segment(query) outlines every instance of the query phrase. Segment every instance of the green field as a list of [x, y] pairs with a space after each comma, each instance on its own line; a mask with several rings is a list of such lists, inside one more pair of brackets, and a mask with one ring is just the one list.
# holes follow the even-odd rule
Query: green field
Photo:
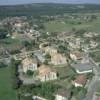
[[21, 46], [21, 40], [17, 39], [5, 38], [6, 39], [2, 39], [0, 40], [1, 46], [10, 48], [13, 47]]
[[16, 93], [12, 88], [11, 74], [11, 70], [10, 67], [5, 67], [7, 68], [0, 68], [0, 100], [16, 100]]
[[55, 21], [50, 21], [44, 24], [46, 29], [46, 31], [51, 32], [60, 32], [65, 31], [69, 32], [70, 31], [74, 28], [77, 30], [82, 29], [84, 29], [88, 31], [100, 32], [100, 19], [94, 20], [96, 21], [89, 22], [85, 22], [81, 21], [83, 23], [79, 24], [74, 24], [70, 22], [72, 22], [76, 23], [79, 22], [79, 21], [75, 19], [73, 20], [69, 20]]
[[89, 25], [81, 24], [83, 25], [73, 25], [68, 23], [67, 25], [67, 23], [63, 23], [55, 21], [51, 21], [53, 22], [45, 23], [46, 31], [51, 32], [58, 32], [67, 31], [71, 31], [72, 29], [73, 28], [80, 29], [89, 27]]

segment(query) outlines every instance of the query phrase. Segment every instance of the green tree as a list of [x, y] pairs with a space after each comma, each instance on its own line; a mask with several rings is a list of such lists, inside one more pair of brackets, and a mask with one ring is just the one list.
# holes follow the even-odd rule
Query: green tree
[[34, 72], [30, 70], [28, 70], [27, 73], [28, 76], [32, 76]]
[[5, 63], [1, 62], [0, 63], [0, 68], [8, 67], [7, 66]]
[[0, 39], [2, 39], [6, 38], [7, 34], [8, 34], [6, 30], [0, 30]]
[[51, 59], [51, 56], [48, 54], [46, 54], [45, 57], [47, 59]]
[[32, 48], [32, 42], [28, 41], [23, 41], [22, 43], [25, 48], [28, 49]]
[[18, 72], [18, 66], [20, 63], [20, 61], [15, 61], [17, 60], [12, 59], [10, 64], [11, 68], [12, 80], [12, 86], [14, 89], [18, 89], [22, 83], [20, 79], [18, 77], [19, 73]]

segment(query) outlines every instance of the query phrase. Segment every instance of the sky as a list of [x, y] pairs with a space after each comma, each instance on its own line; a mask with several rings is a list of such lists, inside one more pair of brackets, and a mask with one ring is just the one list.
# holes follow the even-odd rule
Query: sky
[[100, 3], [100, 0], [0, 0], [0, 5], [11, 5], [22, 4], [35, 3], [98, 3], [96, 4]]

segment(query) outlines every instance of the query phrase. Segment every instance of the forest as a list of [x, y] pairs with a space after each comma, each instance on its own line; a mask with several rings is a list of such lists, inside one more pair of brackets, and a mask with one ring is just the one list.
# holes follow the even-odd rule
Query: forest
[[33, 4], [21, 5], [5, 6], [0, 6], [0, 17], [19, 16], [30, 16], [45, 15], [61, 15], [67, 13], [99, 13], [100, 11], [100, 5], [98, 4], [53, 4], [48, 3], [46, 4]]

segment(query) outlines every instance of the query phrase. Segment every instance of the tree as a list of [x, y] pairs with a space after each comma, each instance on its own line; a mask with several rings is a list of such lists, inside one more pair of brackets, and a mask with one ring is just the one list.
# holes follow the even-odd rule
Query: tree
[[84, 88], [82, 88], [80, 92], [79, 92], [77, 96], [77, 100], [81, 100], [84, 99], [87, 92], [88, 91]]
[[33, 75], [33, 71], [29, 70], [28, 69], [27, 74], [28, 76], [32, 76]]
[[6, 38], [7, 34], [7, 31], [5, 30], [0, 30], [0, 39], [2, 39]]
[[12, 86], [14, 89], [18, 89], [22, 83], [22, 82], [18, 77], [19, 73], [18, 72], [18, 67], [20, 63], [20, 61], [15, 61], [17, 60], [12, 59], [10, 64], [11, 68], [12, 80]]
[[2, 62], [0, 62], [0, 68], [3, 68], [8, 66]]
[[67, 47], [63, 45], [59, 45], [58, 50], [60, 53], [66, 53], [68, 49], [67, 48]]
[[45, 29], [45, 26], [43, 24], [39, 24], [38, 27], [38, 29]]
[[76, 34], [82, 36], [86, 31], [87, 30], [81, 29], [77, 31]]
[[51, 59], [51, 56], [48, 54], [46, 54], [45, 57], [47, 59]]
[[93, 20], [97, 19], [97, 16], [95, 15], [91, 15], [91, 20]]
[[12, 29], [12, 27], [10, 23], [11, 22], [7, 22], [4, 26], [7, 30], [8, 33], [11, 33]]
[[24, 47], [28, 49], [32, 47], [32, 43], [28, 41], [23, 41], [22, 43]]
[[76, 30], [76, 28], [73, 27], [72, 30], [74, 33]]

